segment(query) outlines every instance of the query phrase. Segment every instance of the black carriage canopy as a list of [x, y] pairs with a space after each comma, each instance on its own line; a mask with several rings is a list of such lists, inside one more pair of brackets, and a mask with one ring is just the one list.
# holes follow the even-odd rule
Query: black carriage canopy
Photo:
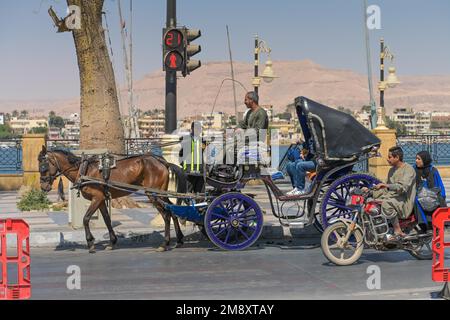
[[381, 145], [381, 141], [369, 130], [362, 125], [351, 115], [326, 106], [304, 97], [299, 97], [295, 99], [295, 104], [300, 124], [306, 141], [313, 141], [315, 149], [316, 155], [326, 161], [351, 161], [370, 151], [373, 147]]

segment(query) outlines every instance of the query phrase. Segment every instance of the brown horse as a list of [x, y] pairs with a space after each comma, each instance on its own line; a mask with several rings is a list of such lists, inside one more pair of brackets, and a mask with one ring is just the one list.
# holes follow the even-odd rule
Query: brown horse
[[[177, 192], [186, 192], [186, 180], [184, 172], [177, 166], [169, 163], [161, 158], [149, 154], [117, 160], [115, 169], [111, 169], [110, 180], [113, 181], [167, 191], [169, 183], [169, 176], [171, 170], [177, 178]], [[82, 159], [67, 151], [61, 150], [48, 151], [44, 145], [39, 155], [40, 186], [43, 191], [49, 192], [55, 179], [61, 175], [66, 176], [71, 183], [76, 183], [79, 178]], [[109, 191], [112, 199], [123, 197], [132, 193], [110, 188], [106, 191], [104, 186], [99, 184], [92, 184], [81, 187], [81, 193], [83, 197], [91, 202], [83, 220], [88, 247], [90, 253], [95, 253], [94, 238], [89, 227], [89, 221], [98, 208], [102, 215], [110, 235], [110, 245], [106, 248], [111, 251], [116, 246], [117, 240], [106, 205], [106, 192]], [[165, 241], [157, 250], [165, 252], [170, 244], [170, 219], [173, 218], [177, 239], [177, 246], [181, 246], [183, 237], [177, 217], [165, 209], [164, 203], [170, 203], [168, 198], [158, 198], [149, 196], [150, 202], [155, 206], [162, 216], [165, 224]], [[99, 169], [99, 161], [91, 161], [88, 166], [85, 175], [92, 178], [102, 179], [102, 175]]]

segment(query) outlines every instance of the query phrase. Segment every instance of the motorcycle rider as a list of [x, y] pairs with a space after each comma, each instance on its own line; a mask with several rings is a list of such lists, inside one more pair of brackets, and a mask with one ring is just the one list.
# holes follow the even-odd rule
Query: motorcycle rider
[[374, 198], [382, 201], [381, 209], [383, 214], [390, 219], [394, 229], [394, 235], [388, 235], [386, 240], [399, 240], [407, 235], [400, 228], [399, 217], [406, 220], [413, 212], [414, 205], [416, 194], [416, 173], [413, 167], [403, 161], [403, 150], [397, 146], [389, 149], [388, 159], [387, 160], [391, 167], [388, 174], [387, 183], [381, 183], [375, 186], [375, 190], [373, 194]]

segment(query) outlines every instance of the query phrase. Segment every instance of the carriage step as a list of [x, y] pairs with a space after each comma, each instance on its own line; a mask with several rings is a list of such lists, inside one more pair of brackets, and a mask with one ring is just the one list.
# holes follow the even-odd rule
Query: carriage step
[[303, 214], [294, 214], [288, 215], [290, 214], [283, 214], [285, 215], [281, 216], [281, 219], [286, 220], [300, 219], [301, 218], [305, 215]]
[[288, 225], [294, 227], [304, 227], [305, 223], [303, 222], [288, 222]]
[[281, 222], [281, 224], [286, 227], [304, 227], [305, 223], [304, 221], [290, 221], [283, 219], [279, 221]]

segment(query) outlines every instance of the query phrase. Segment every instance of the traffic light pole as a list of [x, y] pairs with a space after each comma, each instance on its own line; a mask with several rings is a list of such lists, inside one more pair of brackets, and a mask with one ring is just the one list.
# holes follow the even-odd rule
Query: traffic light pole
[[[166, 90], [165, 113], [165, 133], [169, 134], [177, 129], [177, 71], [166, 70]], [[167, 20], [166, 25], [167, 29], [172, 28], [176, 28], [176, 0], [167, 0]]]

